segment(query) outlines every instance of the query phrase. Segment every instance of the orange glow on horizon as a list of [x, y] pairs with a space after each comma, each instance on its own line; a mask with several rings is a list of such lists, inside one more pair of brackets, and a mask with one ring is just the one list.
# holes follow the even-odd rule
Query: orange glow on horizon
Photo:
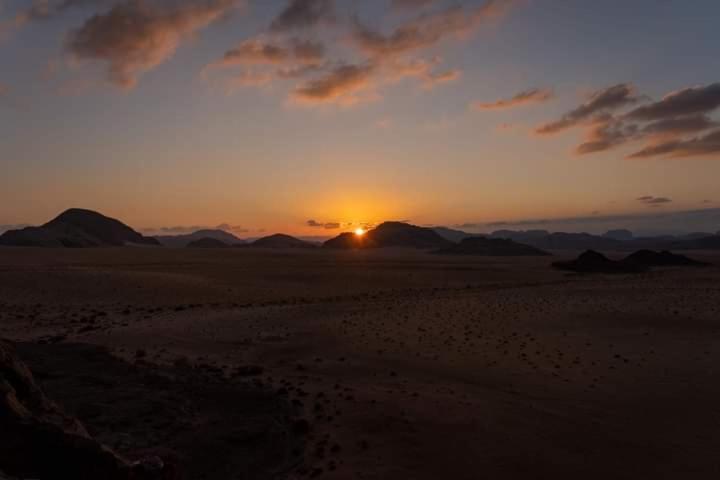
[[359, 237], [363, 236], [366, 232], [366, 230], [362, 228], [357, 228], [354, 232], [356, 236], [360, 236]]

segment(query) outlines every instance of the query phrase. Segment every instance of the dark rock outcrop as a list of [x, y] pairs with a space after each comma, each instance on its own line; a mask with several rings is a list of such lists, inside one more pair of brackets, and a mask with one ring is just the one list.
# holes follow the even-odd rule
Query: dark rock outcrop
[[461, 243], [433, 252], [437, 254], [454, 255], [502, 256], [547, 256], [551, 254], [534, 247], [518, 243], [508, 239], [492, 239], [480, 237], [471, 237], [463, 240]]
[[80, 422], [67, 414], [57, 405], [46, 397], [35, 381], [32, 374], [25, 364], [19, 360], [12, 346], [0, 340], [0, 433], [0, 470], [15, 477], [44, 479], [61, 478], [124, 480], [144, 478], [164, 478], [162, 461], [157, 459], [131, 464], [94, 440]]
[[636, 264], [648, 267], [677, 266], [704, 267], [709, 265], [708, 263], [697, 261], [689, 258], [683, 255], [674, 254], [668, 251], [657, 252], [650, 250], [640, 250], [626, 257], [623, 262]]
[[119, 221], [96, 212], [82, 209], [71, 209], [64, 212], [54, 219], [39, 227], [29, 227], [19, 230], [10, 230], [0, 236], [0, 245], [13, 246], [52, 247], [73, 247], [77, 248], [92, 247], [138, 245], [139, 246], [156, 246], [160, 245], [158, 241], [152, 238], [146, 237]]
[[555, 268], [580, 273], [604, 273], [611, 274], [640, 273], [646, 271], [647, 267], [643, 265], [624, 261], [614, 261], [595, 251], [589, 250], [580, 255], [576, 260], [555, 262], [551, 265]]

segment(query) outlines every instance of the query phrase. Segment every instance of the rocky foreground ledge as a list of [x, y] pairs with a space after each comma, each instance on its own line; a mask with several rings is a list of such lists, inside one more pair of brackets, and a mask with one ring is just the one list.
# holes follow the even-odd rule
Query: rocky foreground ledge
[[[149, 365], [134, 365], [115, 358], [99, 347], [67, 344], [52, 345], [16, 344], [0, 340], [0, 479], [29, 478], [44, 480], [73, 479], [143, 480], [148, 479], [223, 478], [243, 472], [250, 478], [269, 478], [296, 463], [303, 439], [292, 431], [293, 420], [290, 409], [270, 393], [246, 382], [234, 383], [188, 369], [181, 371]], [[48, 397], [63, 400], [64, 408]]]

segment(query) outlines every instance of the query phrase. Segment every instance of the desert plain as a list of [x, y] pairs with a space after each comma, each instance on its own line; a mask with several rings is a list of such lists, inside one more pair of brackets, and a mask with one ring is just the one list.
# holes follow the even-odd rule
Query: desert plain
[[130, 458], [152, 452], [174, 461], [189, 479], [282, 478], [375, 479], [709, 479], [720, 474], [720, 253], [694, 251], [692, 257], [716, 264], [707, 268], [661, 268], [635, 275], [575, 275], [549, 268], [552, 260], [574, 258], [577, 252], [555, 252], [555, 257], [445, 257], [414, 250], [390, 249], [347, 251], [306, 250], [125, 248], [61, 249], [1, 248], [0, 253], [0, 337], [12, 340], [46, 393], [84, 423], [96, 439]]

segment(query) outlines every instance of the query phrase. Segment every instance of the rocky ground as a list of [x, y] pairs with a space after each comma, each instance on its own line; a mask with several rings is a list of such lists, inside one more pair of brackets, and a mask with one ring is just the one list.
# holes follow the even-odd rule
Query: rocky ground
[[[633, 275], [574, 275], [550, 269], [551, 258], [445, 258], [417, 252], [274, 252], [239, 250], [206, 251], [127, 249], [67, 250], [0, 249], [0, 336], [17, 341], [17, 349], [48, 394], [81, 420], [94, 437], [126, 456], [160, 455], [180, 464], [188, 478], [327, 478], [331, 479], [542, 478], [711, 478], [719, 474], [720, 387], [716, 372], [720, 359], [720, 268], [664, 268]], [[720, 256], [699, 252], [693, 257], [720, 265]]]

